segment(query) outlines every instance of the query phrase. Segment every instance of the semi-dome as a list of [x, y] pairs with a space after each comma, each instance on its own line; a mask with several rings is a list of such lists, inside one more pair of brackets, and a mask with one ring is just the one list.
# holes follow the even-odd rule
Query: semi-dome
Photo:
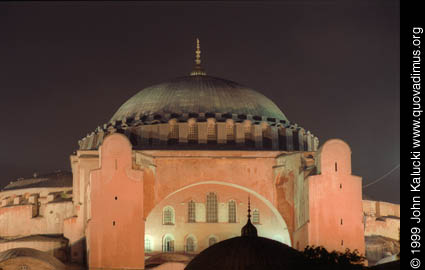
[[128, 118], [141, 118], [145, 116], [157, 116], [157, 117], [174, 114], [178, 115], [187, 114], [221, 114], [253, 116], [266, 120], [271, 119], [289, 121], [286, 117], [276, 105], [268, 98], [256, 91], [232, 81], [204, 75], [198, 76], [188, 76], [178, 78], [146, 88], [139, 92], [123, 104], [113, 116], [111, 121], [122, 120]]

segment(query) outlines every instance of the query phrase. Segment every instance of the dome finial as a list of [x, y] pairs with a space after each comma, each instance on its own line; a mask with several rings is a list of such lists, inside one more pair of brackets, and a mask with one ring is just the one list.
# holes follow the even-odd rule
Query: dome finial
[[247, 223], [241, 230], [241, 236], [244, 237], [257, 237], [258, 235], [256, 227], [252, 224], [250, 219], [251, 217], [250, 211], [251, 213], [250, 204], [250, 196], [248, 196], [248, 218]]
[[247, 215], [248, 219], [249, 221], [251, 217], [250, 211], [251, 213], [250, 204], [250, 197], [248, 194], [248, 217]]
[[195, 60], [195, 65], [194, 69], [190, 74], [191, 76], [202, 75], [206, 75], [206, 74], [202, 68], [201, 65], [201, 56], [200, 43], [199, 38], [196, 39], [197, 45], [196, 43]]

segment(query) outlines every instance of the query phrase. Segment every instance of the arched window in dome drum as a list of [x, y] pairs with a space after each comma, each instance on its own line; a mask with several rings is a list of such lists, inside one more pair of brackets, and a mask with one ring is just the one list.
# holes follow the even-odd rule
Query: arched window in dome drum
[[229, 200], [228, 207], [228, 222], [231, 223], [236, 223], [236, 204], [234, 200], [230, 201]]
[[194, 237], [188, 237], [186, 241], [186, 252], [194, 252], [195, 250], [195, 242], [193, 238]]
[[207, 122], [207, 140], [208, 144], [215, 144], [217, 141], [217, 126], [215, 120], [216, 119], [208, 119]]
[[253, 139], [252, 132], [253, 134], [251, 121], [247, 120], [245, 120], [243, 125], [244, 127], [244, 132], [245, 136], [244, 137], [245, 141], [245, 145], [250, 146], [254, 146], [255, 143]]
[[235, 125], [233, 120], [231, 119], [227, 119], [226, 122], [226, 136], [227, 144], [234, 144], [235, 142]]
[[280, 127], [278, 130], [279, 140], [279, 149], [282, 150], [287, 150], [287, 144], [286, 129], [284, 127]]
[[196, 222], [196, 205], [194, 201], [189, 201], [188, 206], [188, 221], [189, 223], [193, 223]]
[[191, 120], [193, 121], [188, 121], [188, 141], [189, 144], [197, 144], [198, 140], [198, 126], [195, 120]]
[[259, 224], [260, 222], [260, 214], [258, 209], [254, 209], [253, 212], [252, 218], [252, 222], [255, 224]]
[[168, 144], [170, 145], [174, 145], [178, 143], [179, 137], [179, 128], [178, 124], [175, 119], [173, 119], [169, 121], [169, 129]]
[[206, 219], [208, 223], [217, 223], [218, 221], [218, 210], [217, 197], [215, 193], [211, 192], [207, 194], [207, 207]]
[[263, 148], [267, 149], [271, 149], [272, 148], [271, 127], [269, 125], [265, 124], [264, 126], [263, 124], [262, 130], [263, 144]]

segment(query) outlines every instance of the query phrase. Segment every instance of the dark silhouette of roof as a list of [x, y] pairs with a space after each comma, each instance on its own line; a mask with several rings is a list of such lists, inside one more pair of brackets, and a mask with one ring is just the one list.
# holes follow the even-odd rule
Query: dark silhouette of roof
[[218, 269], [223, 270], [278, 270], [305, 269], [305, 258], [302, 253], [280, 242], [266, 238], [258, 237], [257, 230], [250, 220], [250, 201], [248, 201], [248, 217], [247, 224], [241, 229], [241, 237], [237, 237], [226, 240], [213, 245], [203, 251], [188, 264], [185, 270], [214, 270]]
[[72, 179], [72, 173], [64, 171], [58, 171], [56, 172], [50, 173], [42, 175], [34, 175], [34, 177], [30, 178], [19, 179], [15, 181], [11, 182], [2, 189], [2, 191], [21, 189], [31, 188], [54, 187], [72, 187], [73, 180]]
[[279, 270], [304, 269], [304, 258], [302, 253], [288, 246], [277, 241], [261, 237], [237, 237], [222, 241], [204, 250], [187, 265], [186, 270], [207, 270], [211, 269], [230, 270]]

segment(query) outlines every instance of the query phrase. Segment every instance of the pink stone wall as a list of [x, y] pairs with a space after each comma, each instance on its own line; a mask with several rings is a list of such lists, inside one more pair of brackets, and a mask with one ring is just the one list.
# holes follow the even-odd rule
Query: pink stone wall
[[362, 205], [363, 203], [363, 211], [365, 215], [370, 216], [378, 216], [376, 217], [385, 216], [391, 216], [400, 217], [400, 205], [386, 202], [378, 201], [367, 200], [363, 200]]
[[384, 202], [378, 201], [380, 202], [376, 202], [376, 215], [379, 216], [393, 216], [400, 217], [400, 205], [398, 204], [394, 204], [386, 202]]
[[387, 237], [395, 240], [399, 240], [400, 218], [400, 205], [386, 202], [366, 200], [363, 200], [363, 210], [365, 217], [365, 236], [370, 236], [374, 235]]
[[364, 231], [365, 236], [370, 236], [374, 235], [387, 237], [395, 240], [399, 240], [400, 219], [390, 218], [376, 219], [378, 218], [374, 217], [368, 216], [370, 217], [366, 217], [366, 222], [365, 233]]
[[273, 166], [276, 164], [275, 157], [281, 152], [273, 151], [172, 151], [156, 151], [143, 151], [144, 154], [153, 156], [155, 168], [155, 199], [157, 204], [169, 194], [185, 186], [196, 183], [200, 181], [220, 181], [240, 185], [256, 191], [271, 202], [273, 201], [274, 190], [273, 175]]
[[144, 269], [144, 241], [143, 192], [142, 171], [136, 171], [132, 169], [132, 152], [130, 143], [126, 137], [120, 134], [114, 134], [106, 137], [100, 150], [101, 166], [99, 170], [92, 171], [90, 183], [91, 191], [91, 219], [88, 224], [89, 264], [91, 268], [124, 269]]
[[302, 251], [304, 250], [306, 246], [311, 245], [311, 243], [309, 243], [309, 230], [308, 232], [309, 224], [307, 223], [294, 232], [293, 237], [293, 248]]
[[352, 250], [357, 249], [361, 254], [365, 253], [363, 216], [362, 201], [362, 193], [361, 178], [351, 174], [351, 151], [348, 145], [341, 140], [334, 139], [326, 142], [320, 149], [317, 157], [318, 161], [318, 172], [321, 174], [308, 177], [309, 185], [309, 201], [310, 207], [309, 211], [310, 215], [309, 228], [309, 245], [323, 246], [330, 250], [345, 251], [346, 247]]
[[22, 205], [16, 205], [5, 207], [0, 207], [0, 237], [12, 237], [39, 234], [63, 234], [63, 220], [72, 214], [73, 207], [72, 206], [72, 202], [62, 202], [60, 203], [50, 203], [43, 205], [43, 209], [39, 216], [36, 217], [32, 217], [34, 206], [30, 204]]

